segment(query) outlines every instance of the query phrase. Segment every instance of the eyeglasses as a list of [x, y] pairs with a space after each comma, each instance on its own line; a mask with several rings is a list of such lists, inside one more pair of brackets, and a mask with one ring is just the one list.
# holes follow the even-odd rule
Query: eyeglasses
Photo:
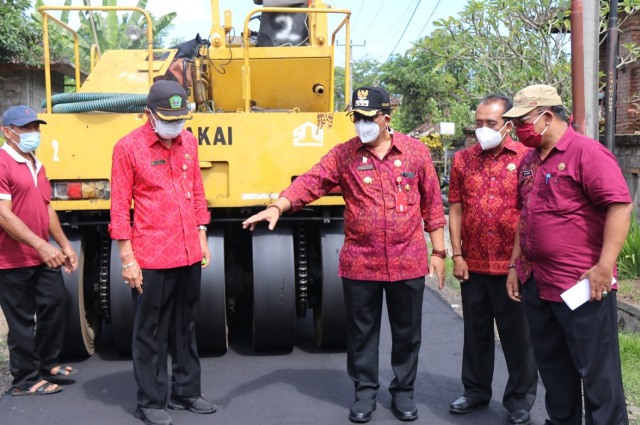
[[383, 114], [379, 112], [372, 116], [368, 116], [355, 112], [350, 115], [350, 120], [354, 123], [360, 121], [371, 122], [375, 121], [376, 118]]
[[525, 116], [513, 118], [514, 125], [516, 126], [520, 126], [526, 124], [527, 121], [535, 117], [537, 117], [546, 111], [543, 111], [542, 111], [537, 110], [533, 111], [529, 114]]

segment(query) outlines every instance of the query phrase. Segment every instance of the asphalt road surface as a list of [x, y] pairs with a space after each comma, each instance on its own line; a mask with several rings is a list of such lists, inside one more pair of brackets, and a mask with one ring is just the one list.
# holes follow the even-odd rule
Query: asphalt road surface
[[[250, 322], [240, 314], [231, 324], [232, 336], [229, 350], [223, 355], [202, 357], [202, 394], [218, 405], [218, 411], [210, 415], [198, 415], [184, 411], [170, 411], [174, 424], [185, 425], [205, 424], [244, 425], [259, 424], [263, 425], [348, 424], [348, 409], [353, 400], [353, 386], [346, 373], [346, 355], [343, 351], [332, 352], [320, 351], [314, 346], [311, 319], [299, 319], [296, 346], [291, 353], [257, 354], [250, 349]], [[0, 425], [58, 424], [63, 425], [141, 425], [141, 421], [133, 417], [136, 405], [136, 388], [130, 360], [116, 355], [109, 343], [109, 334], [105, 332], [98, 353], [90, 358], [73, 362], [80, 372], [64, 384], [64, 391], [53, 395], [17, 397], [6, 395], [0, 396]], [[429, 289], [425, 293], [423, 312], [423, 340], [414, 398], [419, 410], [419, 419], [413, 423], [434, 425], [445, 424], [493, 425], [507, 423], [507, 413], [500, 402], [507, 377], [506, 366], [499, 344], [496, 351], [496, 368], [493, 385], [494, 395], [488, 407], [466, 415], [449, 414], [448, 405], [463, 393], [460, 376], [463, 329], [462, 320], [436, 292]], [[391, 399], [387, 387], [393, 376], [390, 366], [391, 341], [386, 316], [383, 323], [380, 347], [380, 388], [377, 407], [370, 424], [401, 424], [393, 416], [389, 409]], [[538, 396], [532, 412], [532, 424], [542, 425], [545, 419], [543, 386], [539, 383]]]

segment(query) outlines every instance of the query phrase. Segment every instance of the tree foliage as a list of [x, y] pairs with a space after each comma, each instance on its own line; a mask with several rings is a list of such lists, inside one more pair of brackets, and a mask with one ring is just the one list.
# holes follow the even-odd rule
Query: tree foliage
[[[402, 95], [402, 105], [393, 121], [397, 129], [408, 132], [428, 119], [435, 124], [442, 120], [456, 122], [456, 129], [471, 124], [474, 107], [482, 97], [490, 93], [502, 93], [512, 96], [520, 89], [530, 84], [545, 83], [557, 87], [567, 106], [571, 105], [570, 18], [570, 0], [469, 0], [459, 15], [434, 22], [435, 29], [430, 35], [419, 40], [403, 55], [395, 55], [380, 68], [381, 82], [395, 93]], [[618, 26], [627, 18], [640, 10], [640, 0], [623, 0], [619, 2], [620, 19]], [[619, 65], [637, 60], [640, 49], [635, 45], [621, 45]], [[601, 0], [601, 43], [605, 39], [609, 2]]]
[[[374, 59], [366, 57], [362, 59], [354, 62], [351, 67], [351, 90], [357, 87], [375, 85], [379, 84], [380, 80], [379, 70], [381, 66], [380, 62]], [[335, 110], [344, 110], [350, 99], [345, 99], [344, 91], [345, 83], [345, 67], [336, 67], [335, 74], [335, 95], [334, 100], [335, 106]]]
[[[133, 40], [127, 36], [127, 28], [136, 27], [146, 31], [147, 23], [143, 14], [137, 11], [127, 13], [112, 11], [77, 11], [80, 26], [77, 30], [79, 38], [79, 43], [82, 66], [86, 69], [90, 59], [91, 46], [96, 44], [101, 52], [116, 49], [140, 49], [146, 46], [147, 41], [144, 35], [137, 40]], [[172, 26], [172, 21], [178, 14], [174, 12], [157, 18], [149, 12], [152, 21], [153, 39], [154, 47], [161, 47], [168, 32]], [[73, 38], [68, 32], [61, 30], [52, 23], [49, 28], [56, 28], [50, 32], [63, 40], [64, 48], [60, 48], [58, 54], [69, 57], [73, 55]], [[70, 11], [63, 11], [60, 18], [63, 23], [69, 25], [70, 17]], [[118, 6], [117, 0], [102, 0], [102, 6]], [[139, 0], [135, 7], [143, 9], [147, 6], [147, 0]], [[41, 23], [42, 16], [38, 13], [34, 13], [33, 19]], [[44, 4], [44, 0], [36, 0], [36, 9]], [[65, 0], [65, 6], [71, 5], [71, 0]]]
[[34, 66], [42, 63], [42, 50], [41, 46], [42, 36], [42, 32], [39, 26], [29, 19], [27, 12], [31, 5], [30, 0], [0, 0], [0, 49], [0, 63], [13, 63]]

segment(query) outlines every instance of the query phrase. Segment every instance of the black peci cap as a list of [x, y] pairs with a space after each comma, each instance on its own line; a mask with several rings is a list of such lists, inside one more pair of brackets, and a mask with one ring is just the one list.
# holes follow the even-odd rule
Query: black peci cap
[[352, 96], [351, 113], [355, 112], [367, 116], [374, 116], [379, 110], [386, 114], [390, 114], [391, 112], [389, 95], [386, 90], [381, 87], [370, 87], [366, 86], [355, 89]]
[[151, 86], [147, 99], [147, 105], [162, 121], [173, 121], [191, 119], [192, 115], [188, 108], [187, 97], [186, 91], [179, 83], [168, 80], [159, 80]]

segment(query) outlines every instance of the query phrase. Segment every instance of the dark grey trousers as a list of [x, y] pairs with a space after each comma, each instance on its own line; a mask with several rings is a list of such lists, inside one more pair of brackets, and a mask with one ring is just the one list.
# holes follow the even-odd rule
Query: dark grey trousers
[[462, 365], [462, 379], [465, 396], [480, 403], [488, 403], [492, 397], [492, 383], [494, 370], [495, 346], [494, 318], [497, 327], [509, 374], [509, 378], [503, 393], [503, 404], [508, 411], [523, 409], [529, 411], [536, 399], [538, 376], [523, 305], [509, 298], [506, 289], [506, 274], [498, 276], [470, 273], [468, 280], [461, 283], [461, 293], [464, 321], [464, 343]]
[[0, 270], [0, 305], [5, 316], [9, 327], [8, 344], [10, 355], [10, 370], [13, 377], [12, 386], [25, 391], [41, 380], [41, 371], [48, 371], [57, 365], [58, 358], [63, 348], [65, 328], [67, 295], [65, 291], [61, 268], [50, 268], [45, 265], [38, 266]]
[[523, 299], [538, 369], [546, 390], [545, 405], [552, 425], [582, 425], [582, 388], [584, 392], [585, 425], [628, 425], [628, 418], [623, 389], [618, 338], [616, 291], [611, 291], [605, 300], [586, 303], [572, 311], [565, 303], [546, 301], [539, 298], [535, 282], [532, 277], [522, 288]]
[[347, 321], [347, 371], [355, 385], [355, 399], [375, 399], [379, 388], [378, 374], [379, 370], [379, 361], [378, 357], [383, 296], [385, 294], [392, 338], [391, 364], [395, 377], [390, 384], [389, 391], [393, 396], [401, 394], [413, 397], [414, 385], [417, 373], [418, 358], [421, 342], [421, 326], [423, 297], [426, 279], [422, 278], [392, 282], [359, 281], [343, 278], [344, 295]]
[[133, 370], [138, 387], [137, 398], [139, 407], [165, 409], [169, 389], [167, 363], [169, 349], [172, 359], [171, 394], [178, 396], [197, 396], [201, 394], [200, 377], [201, 371], [196, 342], [195, 325], [198, 300], [200, 296], [201, 268], [200, 262], [190, 266], [167, 269], [143, 269], [143, 293], [139, 294], [133, 289], [135, 313], [132, 343]]

